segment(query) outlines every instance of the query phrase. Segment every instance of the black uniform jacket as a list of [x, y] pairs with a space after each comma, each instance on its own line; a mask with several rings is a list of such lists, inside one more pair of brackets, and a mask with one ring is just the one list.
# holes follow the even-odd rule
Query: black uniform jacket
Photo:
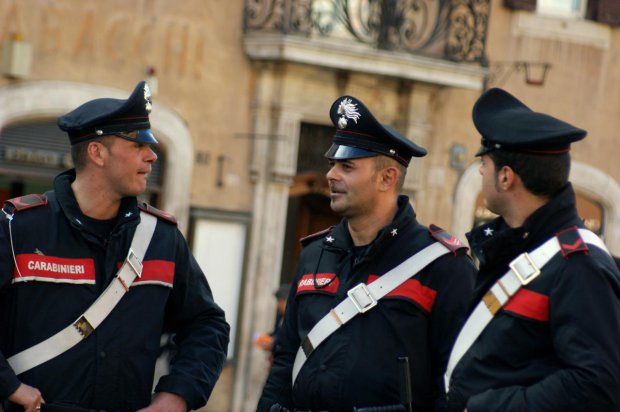
[[[455, 368], [448, 396], [453, 410], [461, 412], [466, 404], [468, 412], [491, 411], [620, 411], [620, 276], [614, 262], [605, 251], [590, 245], [588, 253], [579, 252], [563, 257], [560, 253], [549, 261], [538, 278], [521, 288], [494, 318]], [[575, 208], [574, 193], [570, 183], [548, 203], [533, 213], [520, 228], [511, 229], [499, 218], [476, 229], [467, 235], [474, 253], [480, 259], [480, 270], [477, 281], [477, 302], [495, 281], [508, 270], [508, 263], [523, 252], [532, 250], [559, 232], [574, 226], [583, 227]]]
[[354, 318], [325, 340], [309, 357], [292, 388], [292, 369], [295, 355], [302, 340], [316, 323], [347, 296], [345, 292], [361, 282], [369, 283], [434, 241], [427, 227], [418, 224], [407, 197], [401, 195], [397, 215], [391, 224], [382, 229], [375, 240], [362, 256], [356, 257], [345, 219], [333, 229], [306, 241], [300, 257], [288, 302], [283, 325], [279, 332], [273, 365], [258, 406], [258, 411], [266, 411], [275, 403], [304, 410], [352, 411], [354, 407], [392, 405], [400, 403], [398, 357], [409, 357], [414, 410], [432, 410], [440, 378], [444, 370], [451, 345], [471, 299], [475, 268], [464, 248], [441, 257], [379, 301], [378, 306]]
[[13, 212], [7, 203], [2, 211], [13, 215], [11, 229], [13, 246], [10, 241], [8, 220], [3, 212], [0, 230], [0, 398], [5, 399], [16, 390], [21, 381], [39, 389], [46, 401], [110, 411], [134, 411], [148, 405], [151, 399], [155, 361], [158, 357], [162, 331], [175, 332], [178, 352], [172, 363], [170, 374], [161, 378], [155, 390], [175, 393], [183, 397], [192, 409], [206, 403], [225, 361], [229, 334], [223, 311], [215, 304], [207, 281], [172, 219], [166, 219], [164, 213], [149, 209], [159, 217], [153, 238], [144, 258], [142, 277], [136, 281], [112, 312], [90, 336], [59, 356], [16, 377], [5, 359], [50, 337], [76, 320], [95, 300], [112, 280], [127, 254], [139, 217], [138, 201], [134, 198], [123, 199], [116, 226], [106, 239], [93, 234], [91, 223], [81, 213], [70, 186], [75, 176], [72, 170], [56, 177], [53, 191], [46, 193], [48, 204]]

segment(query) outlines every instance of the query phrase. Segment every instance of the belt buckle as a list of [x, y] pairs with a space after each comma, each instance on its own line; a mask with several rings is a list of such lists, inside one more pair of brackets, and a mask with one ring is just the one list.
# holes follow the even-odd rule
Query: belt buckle
[[530, 256], [527, 252], [524, 252], [511, 262], [509, 266], [516, 275], [520, 281], [522, 285], [526, 285], [535, 279], [541, 272], [539, 268], [535, 264]]
[[84, 340], [85, 339], [94, 331], [94, 328], [86, 318], [83, 314], [73, 325], [82, 336]]
[[[375, 300], [368, 289], [366, 284], [361, 283], [346, 292], [353, 303], [360, 313], [364, 313], [372, 308], [377, 305], [377, 300]], [[358, 293], [362, 292], [361, 298], [365, 298], [366, 302], [361, 302], [358, 297]]]
[[126, 261], [129, 264], [131, 268], [135, 273], [138, 278], [140, 279], [143, 266], [142, 263], [138, 257], [132, 249], [130, 248], [127, 256]]

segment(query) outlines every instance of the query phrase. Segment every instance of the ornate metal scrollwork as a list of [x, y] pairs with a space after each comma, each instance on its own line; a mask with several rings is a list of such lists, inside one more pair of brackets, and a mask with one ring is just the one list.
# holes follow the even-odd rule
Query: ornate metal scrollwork
[[372, 45], [380, 49], [406, 51], [461, 62], [477, 62], [485, 64], [484, 55], [490, 5], [490, 0], [246, 0], [245, 23], [245, 30], [274, 31], [285, 33], [329, 37], [352, 37], [360, 42]]
[[466, 61], [476, 61], [484, 65], [487, 65], [485, 53], [486, 38], [490, 8], [490, 4], [489, 0], [454, 0], [450, 11], [449, 20], [450, 24], [446, 44], [445, 54], [448, 59], [461, 62]]

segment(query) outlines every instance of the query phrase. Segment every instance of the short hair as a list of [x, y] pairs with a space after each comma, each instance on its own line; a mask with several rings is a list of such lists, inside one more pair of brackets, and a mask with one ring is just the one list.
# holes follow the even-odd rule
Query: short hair
[[90, 143], [95, 142], [103, 144], [109, 149], [110, 146], [105, 139], [106, 136], [102, 136], [94, 139], [89, 140], [78, 143], [71, 146], [71, 157], [76, 171], [80, 171], [84, 168], [86, 164], [88, 147]]
[[533, 194], [539, 196], [553, 196], [568, 183], [571, 162], [569, 152], [558, 154], [536, 154], [517, 152], [498, 150], [488, 153], [495, 165], [496, 175], [503, 166], [509, 166], [515, 173], [519, 175], [526, 189]]
[[397, 193], [400, 193], [403, 187], [405, 178], [407, 172], [407, 168], [402, 164], [394, 159], [383, 155], [379, 155], [374, 157], [374, 161], [375, 173], [388, 167], [396, 167], [399, 171], [399, 178], [396, 185], [396, 189]]

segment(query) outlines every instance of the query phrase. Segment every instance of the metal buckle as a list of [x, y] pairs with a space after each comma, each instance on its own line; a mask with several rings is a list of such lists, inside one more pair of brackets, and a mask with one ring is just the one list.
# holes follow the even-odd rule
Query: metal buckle
[[130, 247], [126, 260], [126, 261], [130, 266], [134, 272], [135, 272], [137, 277], [140, 279], [143, 266], [140, 259], [138, 257]]
[[526, 285], [536, 278], [541, 272], [539, 268], [535, 265], [533, 261], [527, 252], [520, 255], [509, 264], [509, 266], [519, 279], [522, 285]]
[[[346, 292], [353, 303], [360, 313], [364, 313], [372, 308], [377, 305], [377, 301], [373, 297], [368, 289], [366, 284], [361, 283]], [[357, 293], [361, 291], [361, 296]]]
[[82, 316], [73, 324], [74, 326], [82, 336], [84, 340], [85, 339], [94, 331], [94, 328], [87, 319], [83, 316]]

